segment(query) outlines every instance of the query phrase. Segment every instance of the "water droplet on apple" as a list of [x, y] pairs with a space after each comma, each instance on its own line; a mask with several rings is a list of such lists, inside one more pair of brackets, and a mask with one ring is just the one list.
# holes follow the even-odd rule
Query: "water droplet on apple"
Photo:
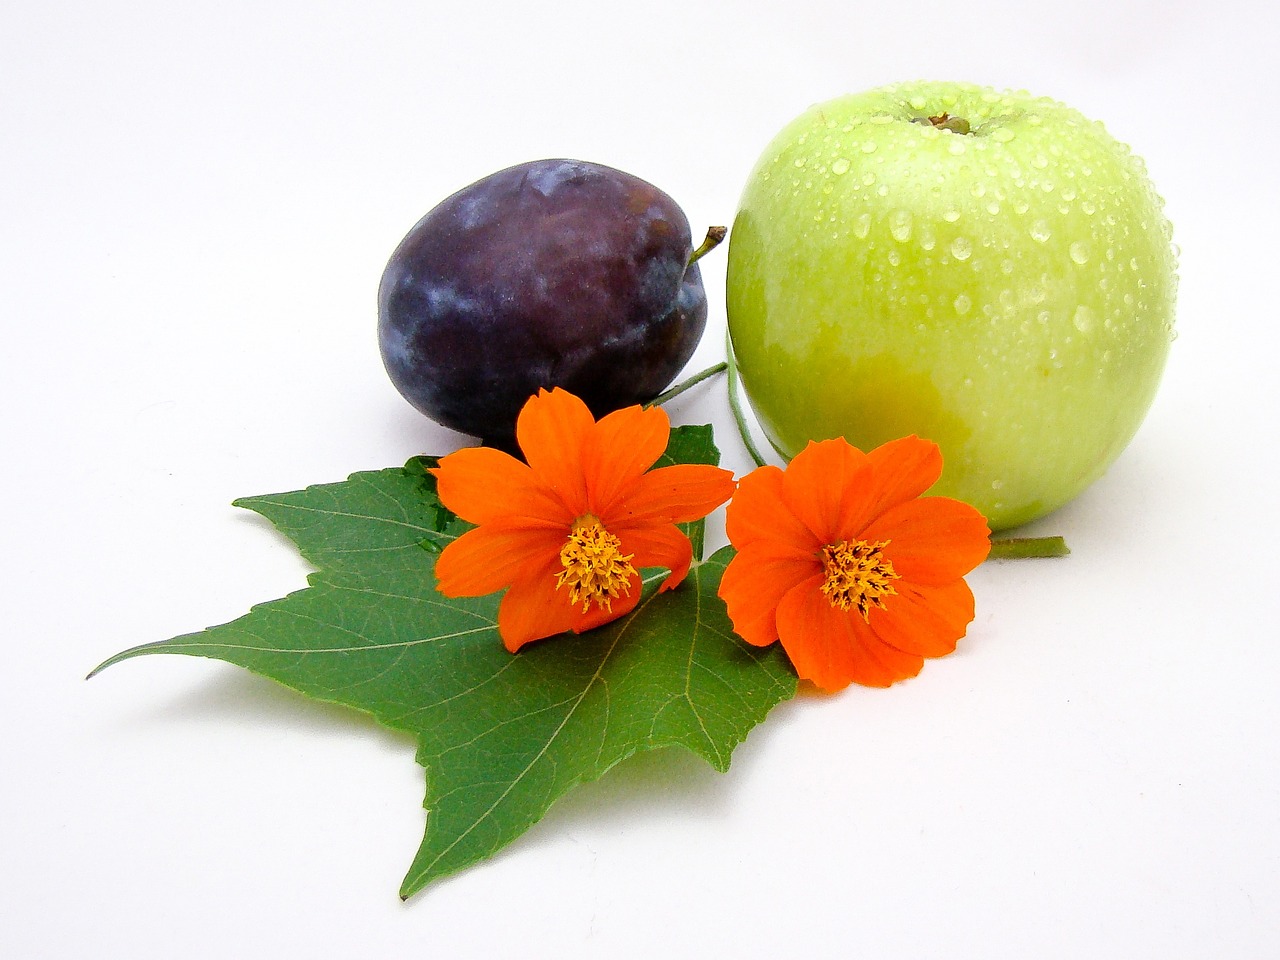
[[808, 158], [803, 156], [799, 156], [793, 161], [793, 165], [797, 168], [802, 168], [806, 166]]
[[889, 224], [890, 232], [894, 239], [901, 243], [907, 242], [911, 237], [913, 222], [911, 211], [900, 209], [892, 212], [889, 217]]
[[946, 222], [953, 223], [958, 221], [962, 214], [957, 210], [953, 209], [949, 209], [943, 213], [943, 218]]
[[874, 153], [877, 149], [877, 143], [873, 140], [863, 141], [861, 145], [861, 151], [866, 154]]
[[1007, 127], [999, 127], [991, 133], [991, 139], [998, 142], [1005, 143], [1014, 140], [1016, 135], [1013, 130]]
[[1037, 220], [1032, 226], [1030, 230], [1030, 236], [1037, 242], [1043, 243], [1049, 240], [1052, 235], [1051, 231], [1046, 221], [1042, 220]]
[[845, 157], [838, 157], [831, 165], [831, 172], [835, 175], [839, 176], [844, 174], [850, 169], [850, 162]]
[[956, 260], [963, 261], [969, 259], [972, 253], [972, 244], [970, 240], [962, 236], [958, 236], [951, 241], [950, 248], [951, 254]]
[[978, 199], [985, 196], [987, 189], [985, 184], [980, 181], [975, 183], [971, 186], [970, 191], [971, 195]]
[[966, 151], [966, 144], [964, 140], [956, 138], [951, 141], [948, 145], [948, 152], [952, 155], [956, 156], [963, 155]]
[[1089, 251], [1086, 245], [1078, 240], [1070, 244], [1069, 251], [1070, 258], [1077, 264], [1082, 265], [1086, 264], [1089, 260]]
[[991, 481], [991, 488], [994, 490], [999, 490], [1003, 488], [1004, 482], [999, 479], [995, 479]]
[[934, 249], [936, 242], [936, 237], [927, 224], [922, 226], [918, 232], [918, 236], [921, 248], [927, 251]]
[[987, 212], [991, 215], [994, 216], [999, 214], [1001, 208], [999, 203], [993, 200], [987, 203], [986, 208]]
[[862, 213], [854, 220], [853, 231], [855, 236], [860, 239], [865, 239], [868, 235], [871, 223], [871, 215], [868, 213]]
[[1073, 317], [1073, 324], [1077, 330], [1084, 334], [1088, 334], [1093, 330], [1095, 323], [1095, 317], [1092, 310], [1087, 306], [1082, 304], [1077, 307]]
[[972, 307], [972, 301], [966, 294], [959, 294], [953, 302], [953, 306], [957, 314], [962, 316], [968, 313]]

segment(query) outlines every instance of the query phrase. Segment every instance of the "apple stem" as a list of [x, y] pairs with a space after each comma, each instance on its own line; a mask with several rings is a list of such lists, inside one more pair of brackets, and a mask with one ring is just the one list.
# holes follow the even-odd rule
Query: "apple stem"
[[726, 331], [725, 348], [727, 360], [727, 390], [730, 407], [743, 444], [757, 467], [766, 466], [766, 461], [751, 437], [741, 405], [738, 388], [738, 370], [730, 336]]
[[723, 226], [713, 226], [708, 228], [706, 236], [702, 244], [691, 254], [686, 267], [691, 266], [716, 247], [724, 240], [728, 232], [727, 228]]
[[944, 112], [936, 116], [916, 118], [913, 122], [923, 125], [927, 125], [961, 135], [969, 135], [971, 131], [970, 124], [965, 118], [953, 116], [948, 113]]
[[1059, 536], [1032, 538], [992, 538], [988, 560], [999, 560], [1066, 557], [1071, 552], [1063, 537]]
[[660, 394], [645, 406], [653, 406], [662, 405], [680, 395], [699, 383], [725, 370], [728, 366], [727, 362], [722, 361], [689, 377]]

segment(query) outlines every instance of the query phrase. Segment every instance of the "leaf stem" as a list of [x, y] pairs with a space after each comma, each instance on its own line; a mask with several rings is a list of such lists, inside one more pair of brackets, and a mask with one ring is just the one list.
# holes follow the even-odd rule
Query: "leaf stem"
[[661, 405], [678, 396], [697, 384], [725, 370], [728, 366], [726, 362], [721, 361], [684, 380], [660, 394], [646, 406]]
[[992, 538], [988, 560], [998, 560], [1065, 557], [1071, 552], [1063, 537], [1059, 536], [1033, 538]]
[[766, 466], [766, 461], [755, 444], [750, 434], [741, 405], [738, 388], [738, 370], [730, 336], [726, 331], [725, 348], [727, 360], [727, 390], [730, 407], [742, 441], [752, 459], [758, 467]]

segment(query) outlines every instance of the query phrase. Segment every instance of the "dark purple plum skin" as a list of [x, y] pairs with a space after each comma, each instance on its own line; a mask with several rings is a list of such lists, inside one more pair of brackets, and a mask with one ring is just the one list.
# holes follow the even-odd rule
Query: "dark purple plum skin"
[[562, 387], [581, 397], [596, 416], [657, 397], [689, 360], [706, 326], [707, 302], [699, 269], [689, 261], [693, 249], [687, 217], [667, 194], [639, 178], [606, 166], [566, 159], [527, 162], [495, 173], [446, 198], [415, 225], [390, 257], [379, 287], [379, 340], [384, 364], [394, 385], [413, 406], [435, 421], [503, 448], [513, 449], [515, 420], [524, 402], [540, 388]]

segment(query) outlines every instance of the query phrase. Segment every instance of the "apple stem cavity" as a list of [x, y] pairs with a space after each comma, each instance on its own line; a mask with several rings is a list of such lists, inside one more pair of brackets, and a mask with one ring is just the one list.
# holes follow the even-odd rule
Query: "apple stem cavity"
[[912, 121], [918, 124], [931, 126], [935, 128], [962, 135], [971, 135], [971, 128], [969, 122], [964, 118], [951, 115], [945, 112], [935, 116], [917, 118]]
[[1003, 560], [1066, 557], [1071, 552], [1063, 537], [1059, 536], [1032, 538], [992, 538], [988, 560]]
[[727, 362], [727, 389], [730, 408], [744, 446], [758, 468], [766, 465], [766, 461], [751, 437], [743, 411], [739, 395], [737, 366], [730, 335], [726, 330], [725, 347]]
[[696, 249], [691, 254], [686, 267], [691, 266], [720, 244], [727, 237], [728, 229], [724, 226], [712, 226], [708, 228], [706, 236], [702, 244]]
[[655, 397], [646, 407], [662, 405], [680, 395], [699, 383], [727, 369], [728, 365], [724, 360], [689, 377]]

